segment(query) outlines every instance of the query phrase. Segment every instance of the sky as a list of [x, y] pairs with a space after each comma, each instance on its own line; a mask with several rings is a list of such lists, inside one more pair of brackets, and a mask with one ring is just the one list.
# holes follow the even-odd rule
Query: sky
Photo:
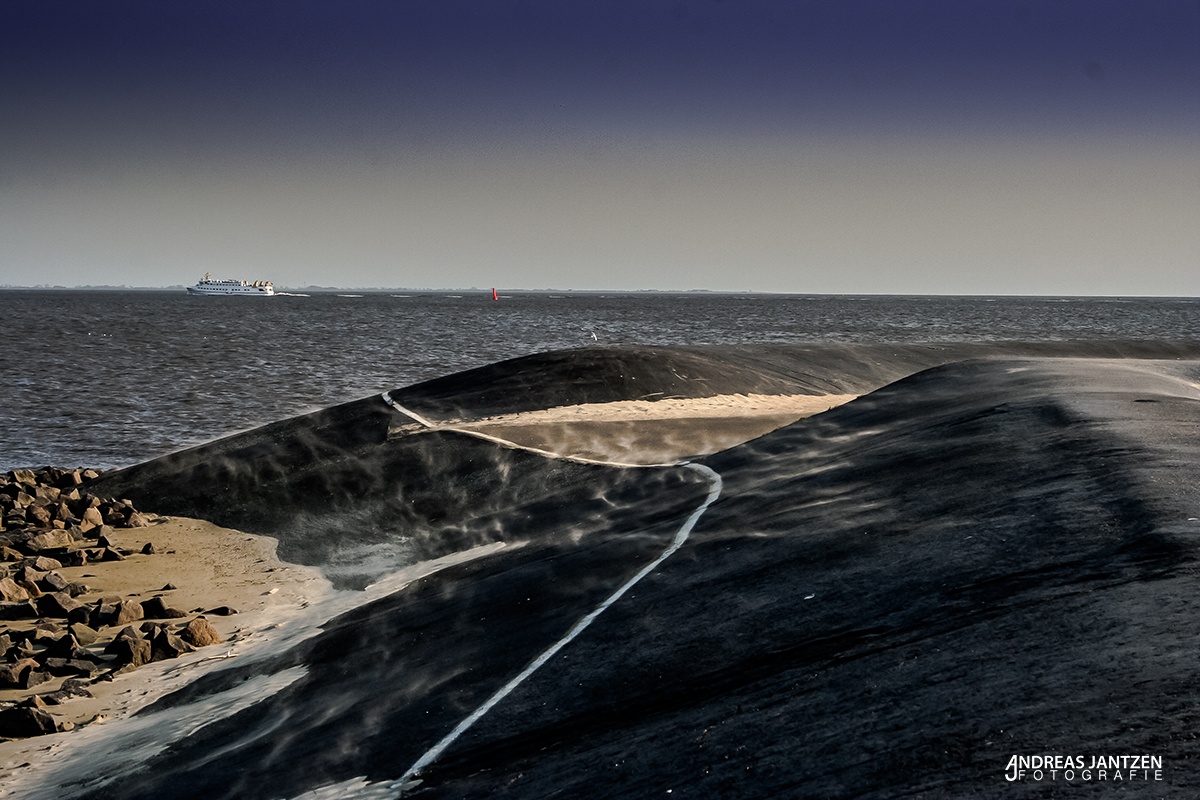
[[0, 285], [177, 285], [212, 276], [272, 280], [277, 286], [742, 291], [801, 293], [1200, 296], [1200, 0], [994, 0], [361, 0], [265, 2], [261, 0], [4, 0], [0, 5]]

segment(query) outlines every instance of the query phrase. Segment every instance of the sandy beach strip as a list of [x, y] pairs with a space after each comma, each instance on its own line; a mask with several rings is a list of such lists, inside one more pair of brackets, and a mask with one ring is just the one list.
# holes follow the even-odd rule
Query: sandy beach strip
[[[659, 464], [719, 452], [855, 399], [859, 395], [847, 394], [811, 395], [774, 395], [736, 394], [699, 398], [673, 398], [654, 401], [638, 400], [573, 405], [495, 416], [449, 419], [437, 421], [432, 429], [469, 431], [556, 455], [629, 464]], [[406, 435], [430, 429], [414, 423], [393, 426], [390, 435]]]
[[[138, 551], [149, 541], [157, 551], [154, 555], [134, 554], [121, 561], [108, 561], [55, 570], [67, 580], [86, 584], [90, 591], [76, 599], [87, 604], [111, 595], [141, 601], [161, 595], [170, 607], [189, 613], [177, 623], [202, 615], [216, 628], [223, 641], [177, 659], [145, 665], [108, 681], [99, 680], [87, 686], [93, 697], [76, 697], [46, 710], [58, 721], [80, 726], [129, 714], [164, 693], [163, 675], [187, 670], [187, 664], [227, 657], [248, 636], [278, 619], [300, 612], [311, 600], [329, 594], [329, 582], [315, 569], [280, 561], [276, 554], [276, 540], [223, 528], [201, 520], [175, 517], [149, 527], [113, 530], [109, 538], [119, 548]], [[0, 743], [0, 775], [31, 757], [68, 733]], [[59, 677], [30, 689], [0, 689], [0, 701], [15, 701], [55, 691], [65, 679]], [[0, 631], [36, 626], [36, 620], [0, 621]], [[203, 612], [227, 606], [238, 611], [230, 616]], [[123, 626], [102, 629], [103, 640], [110, 640]], [[163, 590], [169, 584], [178, 588]]]

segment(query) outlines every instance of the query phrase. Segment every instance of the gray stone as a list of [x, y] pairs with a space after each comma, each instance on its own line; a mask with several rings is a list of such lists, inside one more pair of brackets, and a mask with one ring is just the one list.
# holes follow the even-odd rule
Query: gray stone
[[43, 710], [25, 706], [7, 709], [0, 712], [0, 736], [16, 739], [33, 737], [57, 732], [56, 725], [53, 718]]

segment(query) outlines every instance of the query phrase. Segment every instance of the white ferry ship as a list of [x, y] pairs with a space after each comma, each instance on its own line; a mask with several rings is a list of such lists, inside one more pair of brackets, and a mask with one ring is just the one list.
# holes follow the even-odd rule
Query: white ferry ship
[[199, 295], [267, 296], [275, 295], [275, 291], [271, 283], [267, 281], [259, 281], [249, 282], [242, 280], [213, 280], [207, 272], [203, 279], [193, 286], [187, 288], [188, 294]]

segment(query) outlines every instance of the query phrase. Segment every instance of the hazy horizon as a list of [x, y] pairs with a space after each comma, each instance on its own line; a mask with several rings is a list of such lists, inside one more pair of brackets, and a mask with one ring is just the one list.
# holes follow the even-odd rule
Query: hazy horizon
[[415, 0], [407, 3], [27, 2], [0, 5], [0, 137], [0, 285], [190, 285], [205, 273], [295, 287], [488, 287], [617, 291], [697, 289], [780, 293], [1200, 297], [1200, 4], [1184, 2], [846, 2], [492, 2]]

